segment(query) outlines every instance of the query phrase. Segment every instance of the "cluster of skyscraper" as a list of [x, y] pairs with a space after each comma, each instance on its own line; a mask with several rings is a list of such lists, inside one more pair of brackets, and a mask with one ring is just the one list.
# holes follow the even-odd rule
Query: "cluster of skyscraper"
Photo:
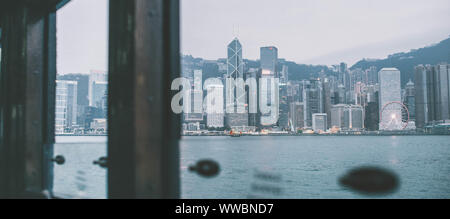
[[[400, 71], [395, 68], [384, 68], [379, 70], [374, 67], [366, 69], [349, 69], [345, 63], [330, 67], [331, 73], [315, 72], [310, 80], [289, 80], [289, 69], [284, 59], [278, 59], [278, 50], [275, 46], [260, 47], [260, 61], [251, 63], [243, 58], [243, 46], [236, 37], [227, 47], [227, 58], [214, 61], [183, 59], [183, 76], [190, 79], [192, 85], [190, 103], [193, 112], [183, 114], [183, 129], [187, 131], [210, 130], [232, 130], [242, 132], [255, 132], [264, 130], [289, 132], [293, 133], [308, 132], [324, 133], [373, 131], [413, 129], [424, 130], [437, 125], [450, 124], [450, 65], [446, 64], [416, 66], [414, 72], [415, 84], [411, 79], [402, 90]], [[107, 72], [93, 71], [88, 74], [67, 74], [58, 76], [56, 94], [56, 115], [55, 128], [57, 133], [70, 133], [102, 130], [106, 132], [107, 92]], [[277, 123], [266, 122], [271, 119], [270, 114], [249, 109], [253, 103], [270, 103], [277, 102]], [[248, 81], [249, 77], [256, 80], [258, 89], [267, 95], [260, 99], [257, 91], [249, 88], [252, 86], [230, 86], [226, 83], [227, 79], [233, 79], [232, 84], [241, 81]], [[272, 91], [270, 83], [260, 84], [260, 79], [279, 79], [279, 88]], [[213, 97], [224, 100], [207, 109], [203, 102], [217, 102]], [[206, 76], [215, 78], [217, 83], [205, 83]], [[214, 95], [205, 95], [214, 91]]]
[[[265, 123], [271, 119], [269, 114], [266, 114], [249, 110], [249, 101], [258, 97], [257, 90], [251, 90], [246, 86], [239, 86], [238, 84], [249, 78], [254, 78], [256, 82], [261, 78], [271, 79], [280, 78], [278, 67], [278, 49], [272, 46], [261, 48], [261, 65], [256, 68], [247, 66], [246, 65], [243, 58], [243, 46], [236, 37], [227, 47], [227, 59], [216, 62], [205, 62], [201, 68], [195, 67], [186, 67], [192, 63], [184, 63], [184, 76], [191, 79], [193, 86], [191, 90], [192, 94], [192, 100], [202, 101], [202, 98], [194, 98], [194, 95], [202, 95], [203, 90], [196, 88], [195, 83], [196, 74], [204, 74], [207, 72], [216, 76], [220, 83], [204, 85], [206, 90], [224, 90], [225, 94], [218, 94], [213, 96], [226, 97], [223, 105], [215, 104], [214, 107], [223, 107], [223, 109], [212, 110], [212, 113], [200, 113], [196, 112], [184, 114], [184, 130], [215, 129], [233, 129], [236, 131], [250, 131], [263, 127]], [[267, 100], [262, 100], [270, 105], [279, 97], [278, 90], [273, 91], [271, 88], [271, 81], [267, 80], [268, 84], [263, 86], [259, 84], [259, 88], [264, 90], [263, 92], [267, 93]], [[237, 85], [224, 86], [230, 78], [232, 82]], [[287, 70], [283, 70], [283, 77], [287, 75]], [[255, 99], [255, 103], [261, 100]], [[224, 113], [214, 113], [219, 111]], [[289, 119], [285, 119], [286, 123]]]
[[[282, 59], [278, 59], [278, 50], [275, 46], [262, 47], [260, 51], [260, 59], [258, 65], [248, 63], [242, 56], [243, 47], [237, 38], [228, 45], [228, 58], [215, 61], [200, 61], [193, 59], [183, 59], [183, 76], [194, 81], [194, 74], [199, 74], [216, 77], [220, 83], [206, 85], [211, 88], [215, 87], [224, 90], [223, 96], [232, 97], [238, 102], [245, 102], [245, 108], [237, 109], [238, 105], [233, 105], [235, 111], [245, 113], [226, 113], [218, 114], [198, 111], [194, 114], [188, 113], [184, 114], [183, 127], [185, 131], [212, 130], [232, 130], [244, 132], [265, 130], [291, 132], [312, 132], [321, 133], [373, 131], [415, 129], [416, 116], [419, 129], [430, 123], [443, 122], [449, 118], [449, 80], [448, 65], [428, 66], [417, 66], [416, 71], [416, 86], [411, 80], [402, 90], [400, 70], [393, 68], [385, 68], [378, 70], [375, 66], [367, 69], [349, 69], [345, 63], [331, 67], [332, 74], [317, 71], [312, 79], [299, 81], [289, 80], [289, 70]], [[257, 94], [251, 91], [246, 87], [244, 92], [239, 92], [233, 87], [223, 85], [227, 78], [242, 79], [254, 78], [259, 82], [259, 78], [279, 78], [279, 89], [276, 93], [268, 89], [267, 102], [275, 100], [279, 102], [279, 114], [277, 123], [266, 127], [263, 122], [265, 115], [261, 113], [250, 113], [248, 107], [252, 96]], [[214, 112], [230, 112], [224, 108], [230, 107], [226, 103], [214, 106], [223, 108]], [[192, 95], [204, 96], [202, 89], [192, 89]], [[259, 89], [266, 89], [270, 87], [258, 83]]]
[[106, 132], [107, 127], [106, 123], [107, 101], [107, 73], [102, 71], [91, 71], [90, 74], [71, 74], [59, 75], [56, 84], [56, 106], [55, 131], [57, 134], [68, 133], [73, 133], [77, 132], [81, 134], [86, 132], [88, 130], [95, 132], [99, 131]]

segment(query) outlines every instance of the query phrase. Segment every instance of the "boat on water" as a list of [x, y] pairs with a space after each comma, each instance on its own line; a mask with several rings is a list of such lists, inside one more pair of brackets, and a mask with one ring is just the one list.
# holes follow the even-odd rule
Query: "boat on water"
[[232, 137], [242, 137], [242, 133], [236, 133], [232, 131], [230, 133], [231, 138]]

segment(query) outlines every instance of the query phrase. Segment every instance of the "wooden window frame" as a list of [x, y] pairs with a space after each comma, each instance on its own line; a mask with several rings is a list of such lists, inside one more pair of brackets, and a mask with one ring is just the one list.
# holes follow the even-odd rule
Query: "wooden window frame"
[[[109, 50], [108, 141], [108, 198], [180, 198], [179, 148], [178, 143], [180, 136], [180, 118], [170, 111], [170, 82], [180, 75], [179, 20], [179, 0], [110, 0]], [[55, 142], [54, 125], [56, 74], [56, 10], [66, 4], [69, 0], [43, 0], [39, 1], [19, 0], [7, 0], [0, 3], [0, 26], [2, 26], [2, 57], [0, 79], [0, 198], [52, 198], [53, 176], [53, 146]]]

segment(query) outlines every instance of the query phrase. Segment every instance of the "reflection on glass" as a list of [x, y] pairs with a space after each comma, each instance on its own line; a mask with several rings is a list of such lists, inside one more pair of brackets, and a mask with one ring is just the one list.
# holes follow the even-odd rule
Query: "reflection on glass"
[[95, 1], [83, 0], [76, 0], [70, 2], [57, 12], [57, 67], [55, 125], [56, 143], [54, 149], [55, 156], [60, 155], [65, 156], [66, 164], [54, 166], [54, 191], [56, 195], [63, 195], [67, 197], [82, 198], [106, 198], [106, 170], [93, 162], [107, 155], [107, 85], [107, 72], [108, 16], [107, 12], [108, 4], [106, 0]]

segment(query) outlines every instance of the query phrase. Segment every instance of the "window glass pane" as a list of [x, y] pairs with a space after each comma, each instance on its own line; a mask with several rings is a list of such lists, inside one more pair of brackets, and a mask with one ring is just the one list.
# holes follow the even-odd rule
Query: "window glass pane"
[[[430, 23], [448, 30], [448, 13], [441, 9], [443, 2], [430, 2], [420, 1], [407, 6], [412, 10], [398, 10], [394, 7], [386, 8], [384, 3], [363, 0], [354, 5], [328, 1], [261, 0], [181, 0], [181, 28], [183, 93], [182, 104], [181, 174], [183, 198], [365, 198], [370, 197], [397, 198], [450, 198], [450, 151], [448, 147], [450, 121], [449, 106], [449, 53], [439, 53], [448, 49], [448, 33], [439, 34], [427, 28]], [[201, 173], [202, 161], [212, 161], [220, 165], [220, 173], [213, 178]], [[378, 179], [386, 179], [387, 190], [370, 193]], [[412, 22], [416, 16], [422, 31], [405, 30], [402, 26]], [[354, 185], [366, 174], [374, 174], [376, 180], [366, 180], [363, 189]], [[414, 10], [440, 14], [425, 21]], [[214, 166], [209, 162], [209, 170]]]
[[54, 165], [54, 193], [75, 197], [88, 198], [106, 198], [106, 170], [98, 165], [94, 165], [94, 161], [99, 161], [101, 157], [106, 157], [107, 145], [107, 90], [108, 26], [108, 0], [72, 0], [57, 12], [57, 58], [56, 105], [56, 115], [55, 120], [56, 142], [54, 150], [55, 155], [63, 155], [66, 161], [64, 165]]

